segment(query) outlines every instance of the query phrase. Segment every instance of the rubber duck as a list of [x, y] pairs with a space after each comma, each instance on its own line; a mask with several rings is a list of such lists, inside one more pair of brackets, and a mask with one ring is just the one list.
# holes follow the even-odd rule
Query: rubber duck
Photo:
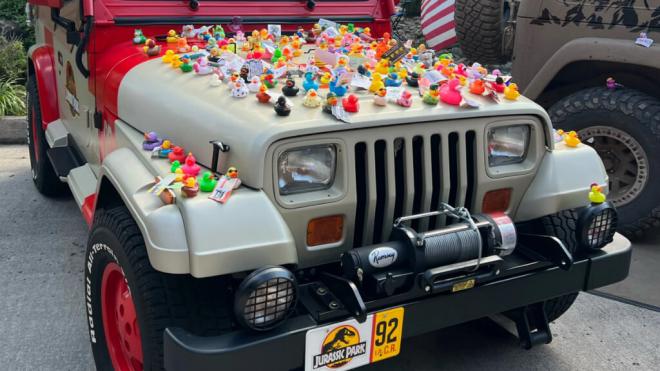
[[439, 101], [439, 96], [438, 85], [436, 84], [432, 84], [429, 88], [429, 89], [423, 96], [422, 101], [427, 104], [432, 105], [437, 105]]
[[259, 76], [253, 76], [247, 85], [248, 90], [253, 93], [254, 93], [258, 92], [261, 85], [262, 84], [260, 79]]
[[485, 91], [485, 85], [483, 80], [479, 79], [478, 79], [476, 80], [475, 80], [470, 84], [469, 89], [470, 93], [477, 95], [483, 95]]
[[150, 39], [145, 42], [144, 50], [147, 55], [148, 56], [152, 57], [154, 56], [158, 56], [160, 53], [161, 49], [160, 45], [156, 45], [155, 41], [151, 39]]
[[380, 74], [377, 73], [373, 75], [371, 84], [368, 90], [372, 93], [376, 93], [386, 86], [385, 85]]
[[277, 85], [277, 81], [274, 78], [272, 71], [270, 71], [263, 75], [262, 76], [262, 81], [266, 86], [268, 88], [273, 88]]
[[347, 93], [348, 89], [348, 85], [346, 81], [338, 76], [332, 80], [329, 85], [329, 90], [333, 93], [338, 97], [342, 97]]
[[396, 101], [397, 104], [406, 108], [411, 107], [413, 101], [412, 94], [408, 90], [404, 90], [401, 95]]
[[162, 58], [162, 62], [167, 64], [171, 64], [173, 59], [173, 58], [177, 57], [174, 51], [170, 49], [166, 50], [165, 54]]
[[324, 112], [332, 114], [332, 108], [338, 104], [338, 99], [337, 97], [334, 93], [330, 92], [326, 95], [326, 101], [324, 105], [323, 106], [323, 110]]
[[401, 86], [402, 82], [399, 78], [397, 73], [390, 73], [385, 80], [385, 86], [388, 87], [396, 87]]
[[172, 58], [171, 63], [171, 67], [174, 69], [180, 68], [180, 67], [182, 64], [183, 63], [180, 56], [178, 55], [174, 55]]
[[387, 101], [386, 97], [387, 91], [385, 87], [381, 87], [375, 94], [373, 101], [375, 105], [381, 106], [385, 106], [387, 105]]
[[146, 42], [146, 38], [143, 34], [142, 30], [140, 29], [135, 29], [134, 32], [133, 43], [137, 45], [138, 44], [143, 44]]
[[602, 187], [595, 183], [590, 184], [590, 191], [588, 195], [588, 197], [591, 203], [595, 205], [601, 204], [605, 202], [606, 200], [606, 196], [602, 191]]
[[337, 63], [334, 69], [334, 75], [336, 76], [340, 76], [345, 73], [349, 72], [348, 65], [348, 57], [344, 55], [342, 55], [337, 58]]
[[250, 82], [249, 81], [249, 68], [245, 65], [243, 65], [240, 69], [239, 75], [242, 80], [246, 83]]
[[416, 72], [412, 72], [406, 77], [406, 81], [409, 87], [418, 87], [419, 74]]
[[382, 75], [387, 75], [389, 72], [389, 63], [388, 59], [385, 58], [378, 61], [375, 68], [375, 72], [376, 72]]
[[490, 84], [490, 88], [496, 92], [499, 93], [503, 93], [506, 87], [503, 80], [500, 76], [497, 76], [495, 82]]
[[223, 80], [220, 74], [214, 72], [210, 79], [209, 84], [212, 87], [218, 87], [222, 85], [222, 82]]
[[171, 173], [175, 173], [177, 169], [181, 167], [180, 161], [176, 160], [175, 161], [171, 163], [170, 170]]
[[311, 108], [317, 108], [321, 105], [322, 101], [317, 92], [315, 89], [312, 89], [308, 90], [306, 95], [303, 101], [303, 105], [306, 107]]
[[181, 57], [181, 65], [178, 67], [180, 68], [182, 72], [186, 73], [194, 71], [193, 70], [193, 65], [192, 65], [190, 57], [187, 55], [183, 55], [185, 56]]
[[199, 174], [200, 170], [200, 166], [196, 164], [196, 159], [192, 153], [189, 153], [186, 158], [185, 157], [184, 163], [181, 167], [181, 168], [186, 176], [195, 177]]
[[170, 140], [164, 140], [161, 145], [158, 153], [158, 157], [161, 158], [168, 158], [169, 155], [172, 151], [172, 145]]
[[504, 96], [507, 100], [511, 100], [514, 101], [518, 99], [520, 95], [519, 91], [518, 90], [517, 84], [513, 83], [512, 83], [504, 89]]
[[358, 74], [359, 74], [366, 77], [371, 77], [371, 73], [365, 65], [359, 65], [357, 68], [357, 70]]
[[208, 172], [204, 172], [201, 178], [198, 183], [199, 183], [199, 187], [202, 192], [213, 192], [217, 184], [217, 179], [213, 175], [212, 173], [207, 171]]
[[286, 98], [283, 96], [279, 96], [274, 106], [274, 109], [278, 116], [288, 116], [291, 112], [291, 108], [288, 104]]
[[190, 176], [185, 179], [183, 187], [181, 189], [181, 194], [186, 198], [190, 198], [194, 197], [198, 194], [199, 190], [199, 186], [197, 183], [196, 177], [192, 176]]
[[408, 76], [408, 72], [407, 68], [400, 68], [399, 67], [398, 78], [402, 81], [406, 80]]
[[185, 152], [183, 147], [178, 146], [174, 146], [168, 156], [170, 163], [173, 163], [174, 161], [178, 161], [182, 164], [185, 160]]
[[460, 81], [457, 79], [451, 79], [440, 87], [440, 97], [441, 101], [447, 104], [459, 106], [461, 102], [462, 96], [460, 90]]
[[205, 49], [208, 51], [218, 47], [218, 45], [217, 40], [213, 37], [209, 37], [206, 41]]
[[306, 91], [313, 90], [318, 90], [319, 86], [319, 85], [315, 80], [314, 76], [312, 72], [306, 72], [304, 76], [304, 80], [302, 85], [304, 90]]
[[232, 97], [239, 98], [244, 98], [249, 94], [249, 90], [246, 85], [244, 81], [244, 80], [239, 78], [234, 84], [232, 88], [231, 93]]
[[207, 59], [203, 57], [199, 57], [193, 65], [193, 69], [196, 75], [205, 75], [209, 74], [213, 72], [213, 69], [209, 64]]
[[616, 82], [614, 78], [610, 77], [609, 76], [606, 80], [606, 87], [610, 90], [615, 90], [623, 87], [623, 85]]
[[167, 43], [175, 43], [177, 42], [179, 38], [177, 35], [175, 30], [169, 30], [166, 38]]
[[282, 92], [285, 96], [292, 97], [296, 96], [299, 92], [299, 88], [295, 86], [295, 81], [292, 79], [287, 79], [285, 83], [285, 86], [282, 87]]
[[152, 151], [154, 148], [158, 147], [162, 144], [162, 140], [158, 139], [157, 133], [152, 131], [153, 132], [144, 133], [144, 140], [142, 146], [144, 150]]
[[269, 103], [272, 97], [268, 94], [266, 85], [262, 84], [259, 88], [259, 92], [256, 95], [257, 100], [261, 103]]
[[226, 35], [224, 29], [221, 25], [216, 25], [213, 32], [213, 36], [218, 40], [225, 39]]
[[581, 142], [576, 132], [574, 131], [570, 131], [564, 135], [564, 143], [569, 147], [577, 147]]
[[181, 167], [177, 168], [176, 167], [174, 174], [176, 175], [175, 178], [175, 182], [183, 182], [183, 181], [185, 178], [186, 177]]
[[194, 38], [195, 36], [195, 30], [193, 25], [183, 25], [182, 28], [181, 37], [184, 38]]
[[323, 88], [328, 88], [329, 84], [332, 79], [332, 77], [331, 73], [327, 72], [323, 74], [320, 79], [321, 84], [320, 87]]
[[191, 49], [191, 48], [188, 44], [186, 38], [182, 38], [184, 37], [177, 39], [177, 51], [180, 53], [188, 53]]
[[346, 112], [357, 113], [359, 110], [359, 100], [357, 96], [353, 94], [350, 94], [350, 95], [342, 100], [342, 104], [344, 109]]

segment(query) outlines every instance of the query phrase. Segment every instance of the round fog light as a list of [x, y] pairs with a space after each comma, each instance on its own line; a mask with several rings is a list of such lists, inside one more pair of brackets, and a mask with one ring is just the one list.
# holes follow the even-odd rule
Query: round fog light
[[256, 270], [247, 276], [239, 286], [234, 300], [234, 312], [239, 323], [247, 328], [262, 331], [271, 329], [283, 322], [293, 310], [297, 301], [297, 286], [295, 278], [292, 272], [280, 266], [267, 266]]
[[589, 206], [580, 211], [576, 230], [578, 242], [583, 249], [590, 250], [597, 250], [602, 248], [609, 243], [613, 241], [613, 237], [616, 231], [618, 219], [617, 210], [608, 202]]

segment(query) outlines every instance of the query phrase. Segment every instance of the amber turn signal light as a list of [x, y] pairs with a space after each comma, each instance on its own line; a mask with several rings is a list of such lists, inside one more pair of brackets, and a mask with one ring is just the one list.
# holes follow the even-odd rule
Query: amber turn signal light
[[490, 191], [486, 193], [483, 199], [482, 208], [482, 213], [505, 212], [508, 208], [510, 203], [512, 188], [504, 188], [506, 189], [501, 189]]
[[342, 215], [335, 215], [333, 216], [329, 216], [313, 219], [308, 223], [307, 232], [307, 237], [306, 241], [308, 246], [315, 246], [338, 242], [342, 239], [343, 233], [343, 223], [344, 219]]

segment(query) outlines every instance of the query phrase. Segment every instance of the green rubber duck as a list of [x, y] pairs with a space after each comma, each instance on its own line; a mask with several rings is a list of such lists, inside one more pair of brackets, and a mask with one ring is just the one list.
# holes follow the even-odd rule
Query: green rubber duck
[[215, 178], [212, 173], [207, 171], [203, 173], [202, 178], [198, 181], [201, 192], [213, 192], [217, 184], [217, 180]]
[[181, 164], [180, 165], [180, 161], [176, 160], [172, 162], [170, 170], [171, 173], [175, 173], [176, 171], [176, 169], [180, 168]]

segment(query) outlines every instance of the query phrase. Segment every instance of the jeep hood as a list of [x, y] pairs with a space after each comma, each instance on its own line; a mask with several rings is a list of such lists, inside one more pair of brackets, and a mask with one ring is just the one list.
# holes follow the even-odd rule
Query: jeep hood
[[[258, 103], [253, 93], [245, 98], [232, 98], [228, 84], [215, 87], [209, 86], [210, 76], [200, 76], [173, 69], [156, 58], [133, 67], [122, 79], [119, 87], [117, 113], [120, 119], [141, 132], [152, 131], [193, 153], [199, 163], [210, 168], [212, 160], [212, 147], [209, 142], [219, 139], [230, 146], [227, 166], [237, 166], [244, 184], [254, 188], [262, 188], [265, 163], [272, 164], [265, 157], [269, 146], [280, 139], [326, 132], [376, 127], [431, 121], [440, 121], [472, 117], [516, 115], [526, 114], [538, 116], [546, 125], [549, 139], [550, 122], [546, 112], [539, 106], [524, 97], [515, 102], [503, 100], [499, 105], [487, 98], [470, 96], [482, 106], [477, 109], [462, 109], [442, 104], [435, 107], [424, 104], [416, 92], [412, 108], [404, 108], [390, 102], [386, 107], [375, 106], [372, 102], [372, 95], [366, 92], [357, 92], [361, 107], [359, 113], [350, 114], [350, 123], [339, 121], [319, 108], [313, 109], [302, 106], [303, 95], [292, 98], [292, 113], [287, 117], [277, 116], [272, 105]], [[282, 82], [274, 89], [270, 89], [271, 96], [279, 93]], [[328, 91], [322, 88], [320, 92], [323, 96]], [[302, 85], [298, 78], [297, 85]]]

